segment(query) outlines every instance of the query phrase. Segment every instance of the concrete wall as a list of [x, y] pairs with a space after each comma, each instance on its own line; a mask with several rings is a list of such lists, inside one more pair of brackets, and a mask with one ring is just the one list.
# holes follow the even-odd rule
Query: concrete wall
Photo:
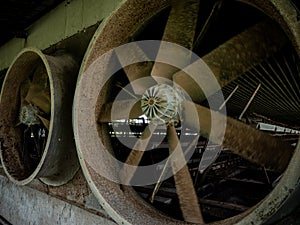
[[50, 12], [42, 17], [28, 28], [28, 35], [27, 39], [15, 38], [12, 39], [4, 45], [0, 47], [0, 71], [8, 67], [13, 59], [20, 50], [25, 47], [33, 46], [43, 50], [91, 26], [101, 21], [113, 11], [122, 0], [66, 0]]

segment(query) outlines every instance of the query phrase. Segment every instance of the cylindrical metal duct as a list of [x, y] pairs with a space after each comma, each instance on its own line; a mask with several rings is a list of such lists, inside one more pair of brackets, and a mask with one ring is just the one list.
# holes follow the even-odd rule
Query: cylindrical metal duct
[[74, 88], [78, 66], [71, 56], [66, 54], [57, 54], [54, 56], [45, 55], [40, 50], [33, 48], [26, 48], [20, 52], [14, 60], [7, 72], [3, 85], [0, 100], [0, 112], [1, 161], [6, 174], [10, 180], [19, 185], [24, 185], [30, 182], [35, 178], [40, 178], [45, 184], [56, 186], [64, 184], [73, 178], [79, 167], [78, 161], [73, 138], [71, 118], [71, 113]]
[[[168, 22], [172, 23], [174, 18], [181, 18], [184, 25], [178, 22], [182, 27], [189, 21], [187, 16], [172, 17], [171, 1], [128, 0], [123, 2], [109, 18], [102, 23], [95, 35], [86, 54], [81, 70], [81, 75], [78, 80], [74, 101], [73, 122], [76, 144], [81, 166], [90, 187], [100, 203], [112, 218], [119, 224], [190, 224], [189, 221], [181, 221], [161, 213], [149, 205], [149, 195], [155, 187], [145, 186], [147, 190], [151, 188], [151, 192], [143, 192], [146, 201], [141, 200], [131, 188], [118, 183], [118, 179], [109, 179], [118, 177], [120, 163], [113, 160], [109, 157], [105, 158], [107, 152], [118, 153], [129, 147], [120, 148], [122, 144], [121, 140], [115, 146], [109, 128], [109, 124], [112, 123], [113, 106], [120, 90], [130, 94], [129, 100], [132, 95], [139, 96], [140, 92], [135, 87], [134, 79], [148, 77], [151, 71], [147, 67], [150, 61], [141, 57], [145, 61], [130, 68], [125, 62], [124, 74], [113, 77], [109, 80], [107, 77], [114, 71], [115, 53], [119, 58], [120, 64], [127, 58], [132, 59], [133, 63], [137, 62], [129, 50], [122, 55], [121, 50], [115, 48], [133, 40], [134, 35], [138, 36], [137, 40], [148, 38], [152, 40], [155, 34], [160, 32], [163, 17], [161, 12], [166, 9], [171, 9]], [[212, 57], [215, 53], [204, 57], [213, 67], [217, 58], [216, 64], [226, 62], [223, 66], [230, 69], [222, 74], [222, 67], [215, 70], [215, 74], [220, 75], [219, 80], [223, 77], [227, 79], [230, 71], [234, 73], [240, 62], [247, 65], [237, 72], [239, 76], [248, 70], [248, 50], [254, 51], [250, 58], [254, 65], [271, 56], [279, 45], [269, 40], [280, 38], [278, 42], [284, 44], [287, 38], [297, 53], [296, 58], [299, 57], [300, 35], [299, 22], [296, 16], [296, 11], [288, 0], [242, 0], [226, 2], [243, 2], [248, 7], [253, 6], [265, 14], [267, 19], [281, 28], [279, 34], [284, 30], [285, 36], [274, 35], [264, 41], [267, 26], [262, 23], [236, 37], [241, 43], [234, 45], [235, 39], [216, 50], [218, 57]], [[295, 208], [297, 198], [292, 205], [290, 196], [298, 196], [300, 173], [299, 167], [300, 147], [299, 140], [292, 157], [280, 180], [273, 190], [256, 204], [238, 215], [208, 224], [265, 224], [273, 215], [276, 220], [290, 213], [289, 207], [283, 207], [286, 203]], [[127, 107], [136, 112], [134, 103], [129, 108], [126, 100], [117, 102], [116, 119], [128, 119], [129, 113], [118, 112]], [[137, 141], [137, 146], [132, 147], [127, 155], [122, 155], [118, 160], [128, 157], [126, 163], [137, 166], [128, 159], [131, 155], [131, 149], [138, 149], [142, 144]], [[138, 42], [136, 46], [132, 45], [132, 52], [136, 53], [136, 59], [140, 55]], [[102, 112], [106, 112], [108, 116], [101, 121], [98, 117]], [[150, 29], [139, 36], [138, 31], [143, 30], [148, 24]], [[149, 25], [154, 16], [158, 17], [156, 25]], [[152, 56], [150, 49], [142, 48], [146, 55]], [[176, 30], [176, 25], [169, 29], [174, 29], [179, 37], [185, 35]], [[259, 49], [266, 47], [264, 55], [260, 56]], [[230, 57], [226, 47], [232, 51], [232, 57]], [[187, 92], [194, 87], [187, 84]], [[256, 36], [258, 30], [262, 30], [260, 37]], [[119, 88], [118, 82], [123, 82], [123, 87]], [[133, 150], [137, 159], [140, 154]], [[276, 154], [266, 157], [271, 160]], [[242, 129], [236, 131], [237, 138]], [[105, 54], [113, 49], [111, 55]], [[148, 174], [141, 174], [145, 179]], [[146, 129], [145, 136], [150, 133]], [[168, 200], [160, 199], [161, 203]], [[226, 67], [231, 62], [233, 66]], [[122, 75], [127, 77], [122, 80]], [[206, 18], [209, 23], [212, 20]], [[168, 34], [169, 30], [163, 30]], [[116, 152], [112, 150], [116, 146]], [[279, 216], [274, 213], [280, 212]], [[173, 215], [178, 214], [176, 210]], [[258, 46], [255, 50], [253, 46]], [[259, 28], [262, 24], [263, 29]], [[102, 64], [104, 60], [108, 61]], [[228, 63], [224, 58], [228, 59]]]

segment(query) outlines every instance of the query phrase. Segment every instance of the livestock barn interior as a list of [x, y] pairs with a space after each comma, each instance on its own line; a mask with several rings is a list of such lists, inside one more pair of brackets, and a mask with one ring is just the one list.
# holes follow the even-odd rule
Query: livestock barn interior
[[300, 141], [300, 4], [298, 0], [72, 0], [9, 0], [0, 3], [0, 80], [1, 84], [0, 111], [0, 224], [136, 224], [213, 224], [267, 224], [300, 224]]

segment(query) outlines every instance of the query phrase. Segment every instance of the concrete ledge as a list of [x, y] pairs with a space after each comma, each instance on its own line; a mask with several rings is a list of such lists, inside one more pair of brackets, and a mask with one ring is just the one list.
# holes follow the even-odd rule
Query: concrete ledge
[[0, 215], [1, 215], [12, 224], [16, 225], [35, 224], [51, 225], [56, 224], [66, 225], [73, 224], [87, 224], [92, 225], [92, 224], [115, 225], [115, 223], [107, 218], [94, 214], [76, 206], [63, 201], [36, 190], [30, 188], [26, 186], [18, 186], [10, 182], [7, 178], [0, 175]]

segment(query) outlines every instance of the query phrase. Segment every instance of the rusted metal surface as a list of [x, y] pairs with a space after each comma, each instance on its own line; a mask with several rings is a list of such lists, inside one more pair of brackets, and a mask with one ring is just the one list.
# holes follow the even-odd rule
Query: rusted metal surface
[[[163, 35], [162, 40], [180, 45], [186, 48], [191, 50], [192, 48], [196, 31], [198, 17], [199, 5], [199, 0], [188, 0], [184, 1], [171, 1], [171, 10], [165, 27]], [[160, 58], [164, 58], [161, 53], [164, 51], [162, 47], [158, 52], [157, 57], [157, 62], [154, 63], [151, 73], [152, 76], [157, 77], [155, 76], [161, 77], [172, 80], [172, 75], [179, 70], [177, 68], [164, 63], [159, 62]], [[182, 65], [182, 67], [188, 65], [191, 60], [191, 55], [187, 55], [183, 52], [181, 52], [177, 49], [173, 56], [174, 58], [179, 56], [176, 64], [177, 66]]]
[[290, 1], [276, 0], [267, 1], [255, 0], [239, 0], [242, 2], [246, 2], [244, 3], [249, 4], [261, 10], [266, 14], [277, 22], [284, 31], [295, 48], [295, 49], [298, 54], [299, 57], [300, 55], [300, 42], [299, 44], [300, 36], [300, 29], [297, 9], [295, 7]]
[[170, 162], [174, 175], [174, 180], [180, 206], [184, 220], [188, 222], [204, 224], [203, 216], [200, 209], [196, 192], [194, 188], [193, 182], [190, 174], [187, 165], [184, 165], [179, 171], [178, 168], [178, 161], [185, 162], [184, 152], [183, 151], [180, 144], [175, 127], [169, 125], [167, 129], [168, 136], [169, 152], [170, 155], [174, 153], [178, 147], [179, 151], [177, 158], [176, 156], [177, 161], [170, 160], [172, 161]]
[[[153, 1], [148, 1], [143, 4], [138, 0], [132, 1], [126, 1], [118, 7], [122, 10], [115, 10], [110, 17], [105, 20], [99, 27], [98, 31], [96, 31], [98, 37], [93, 41], [93, 45], [90, 46], [89, 53], [88, 57], [86, 57], [85, 62], [82, 67], [84, 71], [92, 62], [98, 58], [98, 56], [116, 47], [126, 43], [131, 40], [133, 34], [137, 32], [138, 29], [147, 23], [149, 19], [165, 8], [169, 2], [168, 0], [164, 0], [159, 2]], [[110, 23], [112, 25], [105, 26]], [[98, 35], [100, 33], [101, 31], [101, 35]]]
[[243, 106], [247, 104], [253, 93], [259, 84], [261, 84], [261, 86], [245, 115], [249, 117], [249, 113], [254, 112], [277, 121], [277, 124], [281, 122], [287, 125], [295, 127], [300, 126], [299, 122], [300, 116], [300, 91], [299, 86], [300, 78], [299, 67], [300, 63], [299, 58], [290, 45], [287, 45], [276, 54], [266, 59], [262, 62], [252, 68], [243, 75], [223, 88], [222, 91], [225, 96], [229, 96], [233, 89], [238, 85], [239, 89], [234, 94], [227, 105], [227, 113], [230, 115], [236, 115], [243, 111]]
[[[255, 25], [240, 34], [237, 35], [201, 58], [211, 69], [219, 83], [221, 87], [223, 87], [242, 75], [255, 65], [261, 63], [263, 60], [277, 52], [283, 47], [287, 40], [283, 32], [279, 30], [277, 25], [273, 22], [269, 20], [266, 20]], [[183, 71], [180, 71], [174, 75], [174, 81], [183, 87], [195, 102], [201, 102], [207, 98], [201, 90], [195, 81]], [[208, 87], [210, 96], [211, 95], [218, 91], [212, 87]], [[193, 63], [186, 68], [193, 67]], [[200, 78], [201, 74], [199, 74]]]
[[223, 86], [233, 80], [238, 76], [242, 74], [253, 66], [259, 63], [264, 59], [270, 56], [279, 50], [287, 42], [283, 32], [277, 27], [275, 23], [268, 21], [264, 21], [252, 27], [248, 30], [236, 36], [227, 42], [203, 57], [203, 59], [213, 71], [221, 86]]
[[[132, 82], [138, 79], [149, 76], [151, 72], [153, 65], [153, 64], [149, 59], [139, 47], [138, 45], [133, 45], [134, 47], [128, 51], [126, 52], [126, 56], [122, 56], [126, 58], [130, 57], [131, 60], [136, 59], [140, 62], [126, 66], [122, 66], [123, 67], [127, 77], [130, 82]], [[140, 83], [133, 83], [132, 87], [135, 94], [143, 94], [144, 90], [147, 89], [149, 84], [146, 84], [142, 82], [138, 82]], [[117, 55], [121, 65], [123, 65], [123, 63], [122, 58], [118, 55]], [[140, 52], [140, 55], [135, 53]], [[154, 79], [152, 83], [155, 83]], [[131, 53], [130, 51], [132, 51], [132, 55]]]
[[[195, 183], [200, 205], [206, 222], [212, 222], [216, 220], [224, 219], [246, 211], [258, 202], [264, 196], [269, 192], [270, 184], [268, 181], [262, 168], [248, 162], [227, 150], [223, 150], [218, 160], [211, 165], [210, 169], [201, 175], [201, 179], [196, 182], [195, 179], [196, 176], [193, 172], [193, 179]], [[163, 183], [157, 193], [153, 204], [166, 213], [173, 217], [180, 219], [180, 212], [178, 212], [177, 191], [170, 178]], [[150, 186], [135, 187], [135, 190], [147, 201], [153, 189], [153, 185], [148, 185]], [[269, 177], [271, 182], [274, 182], [279, 175], [268, 170]], [[194, 168], [199, 168], [193, 163], [194, 155], [191, 160], [189, 160], [188, 164], [190, 171]]]
[[[12, 181], [23, 185], [28, 183], [36, 177], [43, 179], [43, 182], [54, 185], [60, 185], [66, 182], [72, 178], [78, 169], [79, 165], [73, 140], [73, 135], [71, 121], [71, 117], [72, 103], [76, 74], [78, 67], [75, 61], [70, 55], [62, 54], [54, 56], [44, 55], [40, 50], [33, 48], [29, 48], [21, 51], [17, 56], [10, 67], [5, 78], [1, 94], [1, 102], [0, 106], [1, 116], [0, 123], [1, 155], [1, 159], [4, 169], [8, 176]], [[47, 108], [51, 107], [50, 123], [49, 134], [44, 149], [40, 149], [40, 157], [37, 162], [33, 164], [29, 157], [21, 157], [29, 155], [24, 146], [28, 144], [25, 140], [25, 130], [18, 126], [18, 121], [21, 102], [25, 99], [20, 99], [20, 88], [25, 80], [29, 78], [38, 66], [43, 66], [46, 71], [46, 76], [49, 80], [49, 90], [45, 91], [51, 93], [51, 104], [47, 101]]]
[[[102, 77], [96, 77], [92, 80], [85, 80], [84, 77], [90, 77], [83, 73], [99, 56], [108, 50], [126, 42], [127, 35], [131, 32], [134, 33], [135, 28], [139, 26], [139, 22], [144, 25], [146, 20], [152, 15], [145, 15], [140, 9], [138, 5], [134, 6], [135, 1], [128, 0], [101, 26], [95, 36], [95, 39], [87, 53], [85, 63], [82, 67], [81, 75], [85, 75], [77, 86], [81, 88], [77, 93], [75, 105], [80, 106], [74, 115], [75, 138], [77, 139], [79, 156], [81, 160], [81, 164], [86, 178], [93, 192], [104, 207], [114, 220], [120, 223], [147, 224], [151, 223], [160, 224], [185, 224], [185, 222], [169, 217], [163, 216], [140, 199], [130, 187], [123, 187], [102, 177], [98, 172], [102, 170], [115, 172], [114, 166], [101, 157], [96, 162], [90, 158], [104, 154], [104, 151], [113, 152], [113, 143], [110, 136], [107, 124], [95, 124], [94, 115], [88, 113], [84, 116], [82, 112], [95, 102], [91, 100], [95, 94], [98, 98], [95, 111], [98, 115], [102, 105], [110, 101], [114, 93], [110, 88], [114, 86], [107, 85], [101, 92], [93, 90], [93, 83], [101, 81]], [[287, 169], [291, 176], [284, 176], [286, 183], [280, 182], [276, 187], [271, 194], [261, 198], [246, 211], [234, 217], [217, 222], [215, 224], [224, 224], [247, 223], [260, 224], [267, 220], [280, 206], [289, 195], [287, 187], [294, 189], [298, 180], [299, 174], [294, 163], [300, 152], [297, 148]], [[268, 1], [269, 8], [264, 10], [268, 13], [271, 11], [277, 11], [276, 7], [272, 1]], [[152, 6], [159, 3], [153, 0], [151, 4], [147, 1], [140, 1], [139, 4]], [[228, 208], [235, 209], [237, 205], [223, 204]], [[162, 8], [156, 8], [158, 13], [169, 2], [164, 2]], [[92, 124], [94, 129], [90, 135], [85, 134], [90, 130]], [[79, 97], [86, 93], [87, 98], [84, 101]], [[284, 160], [286, 165], [291, 154], [289, 153]], [[251, 182], [249, 180], [246, 182], [260, 186], [260, 182]], [[232, 130], [230, 135], [234, 136], [239, 130]], [[83, 142], [89, 143], [88, 152]], [[276, 20], [280, 20], [283, 18], [279, 15], [278, 17], [272, 17]], [[238, 181], [232, 178], [225, 182], [234, 182]], [[238, 60], [236, 54], [238, 50], [235, 51], [233, 59]], [[258, 1], [257, 5], [263, 5], [262, 1]], [[122, 33], [125, 36], [119, 37], [118, 32]], [[131, 213], [133, 211], [137, 212], [138, 216]], [[244, 152], [247, 156], [247, 149], [243, 149]], [[135, 16], [140, 17], [140, 20], [136, 20]], [[223, 169], [224, 164], [218, 166]], [[261, 199], [264, 199], [260, 203], [256, 205]], [[250, 141], [255, 144], [255, 139]], [[293, 176], [293, 181], [288, 179]], [[249, 0], [248, 4], [254, 4]], [[216, 211], [216, 215], [222, 212]], [[206, 202], [209, 203], [216, 203], [211, 201]], [[95, 110], [92, 107], [90, 111]], [[247, 70], [249, 66], [247, 63]]]
[[[113, 120], [123, 119], [129, 116], [129, 118], [137, 118], [141, 115], [143, 114], [141, 107], [140, 108], [141, 102], [133, 99], [131, 100], [122, 100], [109, 103], [103, 105], [100, 112], [99, 117], [97, 121], [100, 123], [101, 122], [110, 122]], [[112, 117], [113, 114], [113, 119]]]

